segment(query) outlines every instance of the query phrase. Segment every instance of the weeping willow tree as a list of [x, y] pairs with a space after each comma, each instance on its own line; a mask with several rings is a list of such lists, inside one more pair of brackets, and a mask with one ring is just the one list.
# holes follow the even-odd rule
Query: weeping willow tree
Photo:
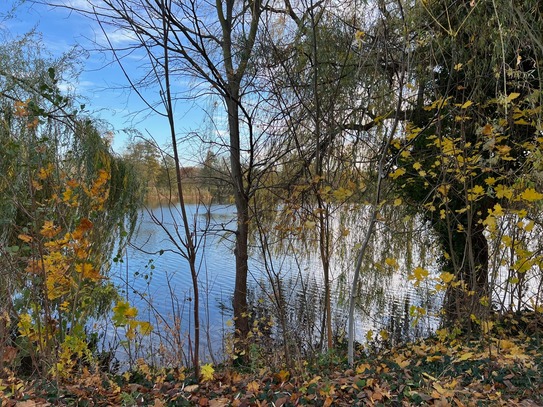
[[32, 358], [34, 368], [44, 372], [60, 372], [69, 370], [74, 354], [79, 357], [87, 350], [84, 329], [89, 318], [105, 316], [118, 294], [108, 277], [110, 259], [115, 248], [122, 249], [135, 227], [141, 193], [131, 168], [110, 149], [107, 133], [100, 124], [83, 115], [81, 106], [75, 108], [75, 98], [61, 94], [58, 81], [67, 79], [73, 56], [67, 55], [57, 59], [45, 57], [33, 34], [0, 47], [0, 149], [2, 156], [0, 163], [0, 300], [1, 307], [0, 354], [10, 345], [11, 333], [18, 332], [20, 350]]
[[438, 1], [416, 2], [410, 10], [414, 42], [413, 48], [416, 67], [411, 85], [414, 92], [404, 143], [397, 142], [395, 148], [397, 171], [392, 173], [408, 203], [422, 212], [438, 236], [442, 251], [442, 267], [459, 283], [447, 289], [444, 311], [449, 321], [462, 323], [480, 318], [490, 310], [491, 298], [488, 237], [497, 207], [521, 209], [522, 199], [513, 203], [500, 191], [536, 185], [531, 177], [533, 160], [541, 130], [541, 82], [540, 67], [543, 49], [540, 37], [542, 8], [538, 1], [495, 1], [490, 2], [478, 1]]

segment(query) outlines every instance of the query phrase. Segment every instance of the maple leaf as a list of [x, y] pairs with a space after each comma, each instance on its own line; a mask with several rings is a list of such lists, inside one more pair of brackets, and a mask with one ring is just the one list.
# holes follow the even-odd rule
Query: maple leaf
[[497, 185], [495, 189], [496, 194], [497, 198], [505, 198], [509, 199], [513, 196], [513, 192], [511, 189], [504, 185]]
[[420, 282], [422, 282], [429, 274], [428, 270], [425, 269], [421, 267], [418, 267], [413, 270], [413, 272], [408, 276], [408, 280], [415, 280], [414, 284], [417, 288], [420, 284]]
[[543, 195], [532, 188], [528, 188], [521, 194], [521, 198], [527, 201], [538, 201], [542, 199], [543, 199]]
[[201, 376], [203, 381], [209, 381], [213, 380], [214, 376], [214, 369], [212, 366], [212, 364], [204, 364], [206, 365], [202, 365], [200, 370], [201, 372]]

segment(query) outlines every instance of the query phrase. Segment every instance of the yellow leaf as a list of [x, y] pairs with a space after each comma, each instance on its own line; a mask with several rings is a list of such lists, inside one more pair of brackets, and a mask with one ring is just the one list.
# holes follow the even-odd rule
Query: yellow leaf
[[439, 193], [443, 196], [446, 196], [448, 193], [450, 189], [450, 185], [448, 184], [441, 184], [437, 189]]
[[480, 195], [484, 193], [484, 188], [482, 186], [478, 185], [477, 185], [469, 191], [476, 195]]
[[492, 321], [483, 321], [481, 325], [481, 327], [483, 331], [484, 334], [486, 334], [493, 329], [494, 325], [494, 322]]
[[513, 190], [504, 185], [497, 185], [495, 189], [496, 194], [497, 198], [504, 198], [511, 199], [513, 195]]
[[359, 374], [363, 374], [366, 370], [370, 370], [371, 366], [369, 364], [365, 363], [360, 365], [356, 368], [356, 373]]
[[65, 202], [69, 202], [72, 198], [73, 190], [71, 188], [67, 188], [63, 193], [63, 201]]
[[524, 230], [528, 231], [526, 232], [531, 232], [533, 229], [535, 225], [535, 224], [533, 220], [531, 220], [525, 225], [524, 226]]
[[462, 63], [459, 63], [454, 66], [454, 70], [458, 71], [462, 69], [463, 65]]
[[413, 270], [412, 274], [408, 276], [409, 281], [410, 280], [415, 280], [414, 286], [418, 287], [420, 283], [420, 282], [424, 280], [429, 274], [428, 270], [425, 269], [421, 267], [418, 267]]
[[405, 174], [406, 172], [407, 171], [403, 168], [398, 168], [393, 172], [389, 174], [390, 177], [394, 179], [396, 179]]
[[405, 358], [404, 356], [400, 354], [401, 355], [396, 356], [396, 357], [394, 360], [395, 363], [397, 363], [399, 367], [403, 369], [404, 368], [410, 365], [410, 360]]
[[388, 331], [387, 331], [383, 329], [382, 329], [379, 334], [384, 341], [388, 340], [389, 336], [389, 335]]
[[385, 260], [385, 264], [395, 269], [397, 269], [399, 266], [397, 260], [393, 258], [386, 258]]
[[400, 206], [402, 203], [403, 202], [401, 198], [397, 198], [396, 200], [395, 198], [393, 205], [396, 206]]
[[435, 390], [436, 390], [438, 394], [443, 396], [446, 397], [452, 397], [454, 396], [454, 392], [453, 390], [449, 390], [442, 387], [439, 382], [436, 382], [432, 384]]
[[504, 350], [507, 350], [512, 348], [516, 346], [515, 345], [513, 341], [502, 339], [504, 340], [499, 340], [498, 343], [499, 347]]
[[367, 341], [371, 341], [373, 338], [373, 334], [374, 334], [372, 330], [368, 330], [368, 331], [365, 336], [367, 340]]
[[511, 147], [506, 145], [496, 145], [495, 148], [502, 157], [501, 158], [505, 160], [508, 156], [511, 150]]
[[418, 171], [422, 166], [420, 163], [421, 162], [416, 162], [413, 164], [413, 168]]
[[346, 199], [353, 195], [353, 191], [342, 187], [341, 187], [334, 191], [333, 190], [333, 194], [336, 199], [341, 201]]
[[474, 103], [471, 101], [466, 101], [461, 107], [461, 109], [466, 109]]
[[213, 380], [214, 376], [214, 369], [212, 366], [212, 364], [204, 364], [206, 365], [202, 365], [200, 370], [201, 372], [202, 380], [205, 381], [209, 381]]
[[520, 95], [520, 93], [512, 92], [514, 93], [509, 94], [507, 98], [507, 102], [510, 102], [515, 99], [519, 97]]
[[532, 188], [528, 188], [521, 194], [521, 198], [527, 201], [537, 201], [543, 199], [543, 195]]
[[520, 209], [522, 210], [515, 211], [515, 212], [520, 219], [523, 219], [527, 217], [527, 211], [524, 209]]
[[447, 272], [442, 272], [440, 275], [441, 280], [445, 283], [449, 283], [455, 278], [454, 274]]
[[473, 352], [465, 352], [457, 358], [457, 361], [464, 361], [468, 360], [473, 357]]
[[88, 262], [83, 262], [85, 263], [76, 264], [75, 268], [76, 272], [82, 274], [83, 278], [87, 278], [95, 281], [99, 280], [101, 276], [100, 277], [99, 271], [95, 268], [93, 264]]
[[54, 236], [60, 232], [60, 228], [55, 226], [53, 222], [51, 221], [45, 221], [40, 231], [40, 234], [45, 237], [50, 238], [54, 237]]
[[504, 214], [502, 206], [499, 204], [495, 204], [493, 212], [494, 216], [502, 216]]
[[140, 332], [143, 335], [148, 335], [153, 331], [153, 327], [152, 324], [146, 321], [138, 321]]
[[137, 308], [133, 307], [129, 307], [125, 310], [124, 315], [127, 318], [134, 318], [138, 315], [138, 311]]

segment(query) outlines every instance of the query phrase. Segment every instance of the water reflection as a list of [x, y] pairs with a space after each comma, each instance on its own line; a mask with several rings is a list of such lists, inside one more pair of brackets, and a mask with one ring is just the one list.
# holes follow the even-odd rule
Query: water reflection
[[[146, 342], [184, 348], [182, 354], [166, 356], [171, 362], [172, 358], [183, 364], [190, 353], [193, 298], [188, 262], [183, 258], [182, 246], [171, 239], [182, 235], [178, 207], [160, 207], [143, 213], [141, 224], [130, 246], [112, 269], [112, 277], [128, 300], [140, 310], [139, 317], [150, 321], [156, 327], [154, 336]], [[267, 255], [255, 242], [249, 265], [250, 298], [255, 320], [273, 319], [269, 334], [280, 340], [287, 351], [312, 352], [322, 344], [323, 278], [318, 256], [293, 239]], [[438, 306], [429, 302], [428, 286], [415, 289], [407, 279], [408, 270], [414, 262], [429, 264], [436, 260], [426, 245], [408, 234], [413, 225], [405, 224], [402, 234], [382, 228], [377, 231], [363, 268], [356, 318], [357, 341], [363, 342], [369, 331], [378, 332], [385, 328], [390, 332], [389, 341], [395, 341], [425, 334], [437, 325], [437, 319], [428, 314], [413, 327], [412, 305], [432, 309]], [[199, 248], [197, 261], [201, 298], [203, 360], [210, 360], [224, 352], [224, 336], [230, 329], [232, 314], [231, 304], [235, 275], [235, 261], [233, 250], [234, 209], [230, 206], [218, 205], [208, 209], [192, 205], [187, 205], [191, 226]], [[341, 341], [345, 328], [352, 270], [356, 253], [356, 246], [365, 232], [365, 215], [363, 206], [356, 211], [344, 211], [333, 219], [333, 229], [350, 231], [349, 235], [336, 238], [331, 268], [333, 287], [333, 311], [336, 340]], [[398, 258], [396, 267], [387, 267], [386, 258]], [[410, 240], [407, 249], [410, 253], [406, 256], [406, 239]], [[159, 355], [155, 348], [153, 356]]]

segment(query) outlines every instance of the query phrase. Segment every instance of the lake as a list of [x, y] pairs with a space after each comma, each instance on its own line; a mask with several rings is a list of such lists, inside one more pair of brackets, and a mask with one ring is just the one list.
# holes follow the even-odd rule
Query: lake
[[[141, 345], [128, 350], [132, 359], [138, 351], [145, 357], [161, 355], [162, 362], [174, 359], [185, 360], [190, 352], [193, 297], [189, 268], [178, 247], [172, 241], [183, 235], [180, 215], [176, 206], [165, 206], [142, 212], [141, 223], [121, 261], [113, 263], [111, 277], [123, 294], [139, 311], [138, 318], [152, 323], [155, 328], [152, 338], [140, 338]], [[322, 270], [316, 250], [309, 245], [289, 240], [280, 250], [265, 258], [259, 244], [253, 243], [249, 266], [250, 300], [258, 317], [277, 317], [276, 299], [280, 297], [285, 310], [283, 323], [286, 330], [295, 332], [300, 342], [306, 341], [306, 349], [316, 346], [320, 333], [321, 308], [323, 296]], [[225, 351], [224, 337], [231, 331], [232, 308], [231, 304], [235, 275], [235, 261], [233, 251], [233, 235], [227, 230], [235, 228], [235, 212], [232, 206], [216, 205], [209, 209], [187, 204], [191, 227], [199, 245], [198, 256], [202, 334], [202, 361], [219, 360]], [[364, 342], [368, 331], [380, 332], [383, 328], [393, 332], [397, 339], [407, 339], [406, 335], [424, 335], [436, 326], [437, 319], [428, 313], [413, 329], [409, 308], [413, 305], [437, 308], [428, 295], [429, 287], [414, 287], [407, 279], [409, 263], [400, 259], [395, 269], [386, 269], [383, 256], [388, 255], [389, 251], [400, 250], [405, 259], [406, 243], [386, 241], [387, 252], [376, 249], [385, 242], [379, 240], [395, 239], [385, 229], [377, 228], [373, 250], [368, 251], [368, 259], [362, 275], [356, 318], [357, 341]], [[332, 266], [334, 328], [339, 341], [346, 330], [347, 300], [350, 290], [357, 243], [363, 239], [366, 215], [355, 216], [351, 213], [334, 217], [333, 229], [351, 230], [349, 234], [337, 239]], [[420, 235], [410, 243], [412, 251], [418, 254], [410, 262], [432, 262], [432, 253], [419, 247], [423, 242], [416, 241]], [[279, 337], [280, 329], [275, 328], [275, 335]]]

